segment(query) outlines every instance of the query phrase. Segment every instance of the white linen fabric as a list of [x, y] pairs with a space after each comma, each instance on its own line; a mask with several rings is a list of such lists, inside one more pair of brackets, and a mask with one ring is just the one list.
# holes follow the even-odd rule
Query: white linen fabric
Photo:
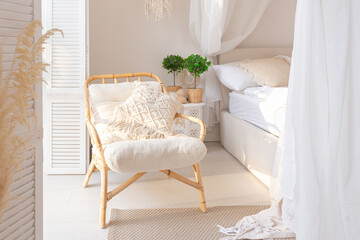
[[275, 204], [268, 209], [262, 211], [256, 215], [246, 216], [233, 227], [229, 228], [224, 228], [219, 225], [219, 231], [227, 235], [227, 237], [220, 238], [222, 240], [247, 239], [263, 239], [286, 238], [295, 238], [295, 233], [291, 232], [285, 225], [282, 220], [281, 208], [281, 204]]
[[360, 0], [345, 0], [341, 1], [333, 0], [324, 1], [318, 0], [300, 0], [297, 4], [294, 47], [290, 82], [287, 121], [285, 132], [285, 142], [282, 187], [284, 196], [283, 215], [285, 223], [295, 231], [298, 239], [317, 239], [321, 240], [344, 239], [358, 239], [360, 235], [360, 160], [360, 107], [360, 67], [360, 14]]
[[285, 87], [284, 91], [275, 91], [274, 97], [273, 94], [268, 94], [267, 98], [259, 98], [234, 91], [229, 94], [229, 112], [234, 115], [263, 129], [275, 135], [276, 136], [280, 136], [282, 130], [284, 125], [285, 120], [285, 116], [286, 102], [283, 101], [284, 97], [278, 94], [288, 95]]
[[[113, 120], [114, 113], [117, 106], [123, 102], [102, 102], [92, 106], [92, 121], [98, 133], [101, 140], [102, 144], [105, 144], [109, 142], [113, 142], [121, 140], [125, 140], [119, 135], [121, 134], [117, 134], [117, 136], [107, 134], [109, 125]], [[108, 137], [104, 138], [105, 134]]]
[[245, 88], [258, 86], [258, 84], [250, 77], [251, 76], [238, 67], [234, 66], [234, 64], [224, 64], [222, 65], [214, 65], [213, 67], [219, 80], [223, 85], [231, 90], [236, 91], [241, 91], [245, 89]]
[[[276, 166], [283, 166], [278, 169], [278, 179], [281, 179], [281, 189], [277, 191], [283, 197], [282, 212], [282, 218], [287, 227], [294, 231], [298, 240], [316, 239], [323, 240], [352, 239], [358, 239], [360, 235], [360, 183], [359, 179], [360, 171], [360, 107], [360, 80], [360, 33], [359, 22], [360, 0], [346, 0], [342, 1], [332, 0], [325, 1], [317, 0], [298, 0], [295, 25], [295, 37], [289, 85], [289, 95], [287, 105], [285, 129], [283, 143], [284, 151], [280, 143]], [[238, 236], [232, 239], [243, 239]]]
[[271, 0], [220, 0], [216, 1], [210, 0], [192, 0], [190, 7], [190, 17], [189, 22], [190, 32], [201, 53], [207, 56], [213, 56], [232, 50], [250, 35], [256, 27], [268, 5], [270, 4]]
[[288, 92], [288, 88], [286, 87], [274, 87], [265, 86], [261, 87], [253, 87], [245, 89], [243, 93], [246, 95], [248, 95], [259, 99], [263, 99], [270, 103], [277, 105], [286, 105], [287, 101]]
[[[216, 0], [192, 0], [190, 6], [189, 27], [191, 35], [195, 43], [203, 55], [210, 57], [232, 50], [248, 37], [254, 30], [271, 0]], [[221, 87], [212, 68], [210, 68], [206, 75], [206, 80], [204, 84], [204, 98], [206, 105], [204, 115], [204, 121], [208, 128], [219, 120], [219, 102], [221, 99]], [[216, 64], [216, 58], [212, 58], [212, 65]], [[215, 112], [216, 118], [213, 117]]]

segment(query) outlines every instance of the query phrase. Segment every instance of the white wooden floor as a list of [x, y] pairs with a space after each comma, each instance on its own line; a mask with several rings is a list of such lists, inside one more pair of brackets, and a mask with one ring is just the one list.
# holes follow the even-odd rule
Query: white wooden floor
[[[44, 175], [44, 240], [83, 240], [107, 239], [107, 230], [98, 228], [100, 180], [100, 172], [95, 172], [90, 180], [88, 188], [82, 188], [83, 175]], [[271, 201], [268, 196], [268, 189], [250, 173], [234, 158], [216, 142], [207, 143], [208, 152], [201, 164], [206, 197], [208, 206], [231, 205], [244, 205], [267, 204]], [[145, 175], [135, 183], [111, 200], [108, 204], [107, 221], [111, 208], [125, 209], [146, 208], [160, 208], [198, 206], [198, 195], [195, 189], [175, 180], [168, 178], [160, 172], [156, 172]], [[109, 171], [109, 189], [112, 189], [132, 175], [128, 174], [119, 174]], [[178, 169], [174, 172], [193, 178], [192, 167], [184, 169]]]

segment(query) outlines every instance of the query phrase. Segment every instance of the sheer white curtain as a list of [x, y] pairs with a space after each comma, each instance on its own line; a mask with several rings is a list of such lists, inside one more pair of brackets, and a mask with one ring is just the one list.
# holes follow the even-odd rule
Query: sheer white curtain
[[288, 104], [291, 112], [286, 129], [289, 147], [285, 145], [283, 179], [282, 183], [284, 196], [283, 215], [285, 222], [297, 233], [297, 239], [317, 239], [321, 240], [344, 239], [360, 239], [360, 82], [360, 0], [329, 0], [325, 1], [317, 0], [298, 0], [296, 18], [295, 37], [289, 99]]
[[[278, 154], [279, 174], [281, 181], [281, 188], [279, 192], [283, 199], [271, 208], [256, 215], [242, 219], [235, 227], [220, 230], [230, 236], [226, 239], [244, 239], [245, 232], [252, 239], [258, 239], [261, 235], [272, 238], [283, 232], [284, 236], [291, 235], [278, 220], [282, 218], [286, 226], [295, 232], [297, 240], [319, 240], [360, 239], [360, 93], [360, 14], [360, 0], [297, 0], [294, 45], [290, 77], [284, 138]], [[278, 209], [282, 202], [282, 212]], [[268, 229], [277, 230], [272, 232]]]
[[[192, 37], [203, 55], [210, 57], [232, 50], [248, 37], [255, 28], [269, 4], [272, 0], [191, 0], [189, 26]], [[221, 99], [221, 92], [219, 83], [211, 68], [206, 76], [206, 80], [204, 84], [204, 95], [208, 106], [213, 109], [217, 109], [218, 103]], [[211, 117], [208, 113], [205, 119], [207, 126], [211, 125], [210, 121]], [[216, 64], [216, 58], [211, 58], [213, 64]]]

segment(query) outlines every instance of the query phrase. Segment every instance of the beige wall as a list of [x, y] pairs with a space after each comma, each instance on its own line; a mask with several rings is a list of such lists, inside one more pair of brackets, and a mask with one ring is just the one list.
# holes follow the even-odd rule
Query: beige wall
[[188, 29], [189, 7], [190, 0], [173, 0], [173, 10], [172, 19], [162, 22], [155, 22], [152, 16], [147, 20], [144, 11], [144, 0], [94, 0], [90, 2], [90, 74], [111, 73], [116, 73], [146, 71], [158, 74], [165, 83], [170, 82], [171, 78], [162, 67], [162, 59], [168, 54], [178, 54], [184, 56], [198, 52], [192, 40]]
[[[171, 20], [160, 22], [155, 22], [151, 17], [148, 22], [144, 13], [144, 0], [90, 0], [89, 20], [90, 22], [90, 74], [118, 73], [144, 71], [148, 71], [159, 75], [166, 85], [171, 83], [170, 78], [161, 66], [162, 59], [168, 54], [179, 54], [185, 57], [192, 53], [199, 53], [191, 38], [188, 28], [189, 10], [190, 0], [173, 0], [173, 12]], [[255, 31], [239, 46], [246, 47], [287, 47], [292, 45], [294, 17], [296, 0], [273, 0]]]
[[296, 0], [273, 0], [265, 12], [261, 20], [254, 31], [239, 47], [292, 47], [294, 30], [294, 25], [296, 4]]

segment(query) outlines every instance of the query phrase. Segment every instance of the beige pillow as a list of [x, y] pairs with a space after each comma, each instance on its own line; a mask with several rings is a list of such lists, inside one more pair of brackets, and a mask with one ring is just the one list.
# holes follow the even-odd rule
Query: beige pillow
[[173, 135], [172, 130], [173, 121], [176, 113], [182, 110], [182, 105], [180, 102], [166, 94], [155, 90], [151, 87], [141, 85], [143, 86], [137, 86], [130, 97], [123, 103], [118, 106], [115, 110], [114, 116], [115, 120], [111, 125], [114, 129], [120, 130], [124, 139], [133, 140], [156, 138], [164, 138]]
[[277, 57], [273, 58], [255, 59], [253, 60], [249, 59], [241, 61], [237, 66], [239, 67], [250, 75], [252, 79], [260, 85], [264, 85], [274, 87], [284, 87], [288, 86], [289, 75], [290, 71], [290, 64], [284, 58]]

